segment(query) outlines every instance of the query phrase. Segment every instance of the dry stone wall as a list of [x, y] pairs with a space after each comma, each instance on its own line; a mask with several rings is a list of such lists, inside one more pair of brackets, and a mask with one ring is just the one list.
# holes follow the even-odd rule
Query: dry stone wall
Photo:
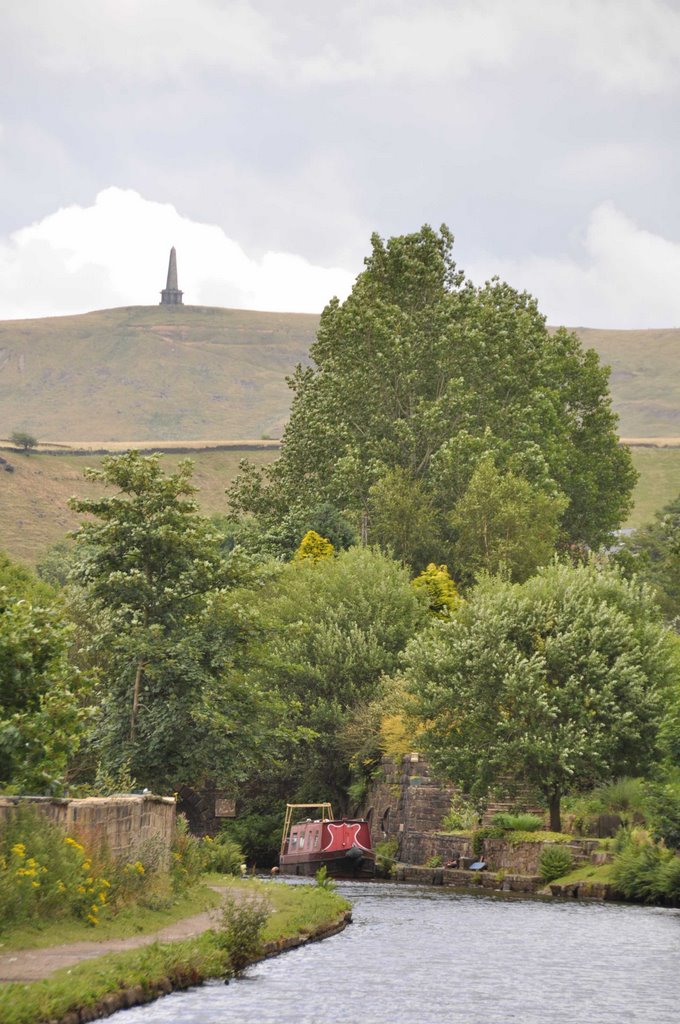
[[0, 797], [0, 825], [14, 815], [20, 805], [32, 805], [71, 835], [79, 839], [88, 847], [105, 846], [113, 856], [123, 859], [134, 859], [137, 852], [144, 845], [153, 842], [168, 855], [174, 835], [176, 818], [176, 807], [174, 798], [157, 796], [150, 794], [123, 794], [107, 797], [95, 797], [82, 799], [26, 797]]

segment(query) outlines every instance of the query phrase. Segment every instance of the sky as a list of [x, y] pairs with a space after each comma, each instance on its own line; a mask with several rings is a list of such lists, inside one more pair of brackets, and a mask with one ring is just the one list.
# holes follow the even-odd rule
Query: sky
[[477, 285], [496, 275], [535, 295], [551, 324], [621, 328], [680, 327], [680, 0], [286, 0], [23, 0], [4, 5], [0, 43], [0, 190], [0, 319], [55, 315], [160, 301], [171, 244], [177, 247], [179, 283], [189, 304], [318, 313], [334, 293], [344, 299], [363, 264], [374, 230], [384, 237], [446, 223], [455, 234], [457, 263]]

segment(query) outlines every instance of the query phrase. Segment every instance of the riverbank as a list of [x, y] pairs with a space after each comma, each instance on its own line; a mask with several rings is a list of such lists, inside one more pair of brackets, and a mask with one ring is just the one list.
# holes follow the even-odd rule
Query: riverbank
[[[110, 1015], [120, 1009], [149, 1002], [174, 990], [187, 988], [213, 977], [227, 977], [232, 973], [230, 951], [212, 918], [206, 922], [202, 934], [177, 942], [164, 942], [154, 935], [123, 940], [131, 945], [122, 950], [110, 941], [101, 943], [99, 955], [57, 970], [42, 980], [0, 984], [0, 1024], [80, 1024]], [[263, 928], [261, 949], [248, 960], [255, 962], [307, 943], [317, 941], [341, 931], [351, 919], [349, 904], [335, 893], [313, 886], [287, 886], [283, 881], [267, 882], [249, 881], [229, 884], [228, 893], [243, 900], [265, 900], [271, 911]]]

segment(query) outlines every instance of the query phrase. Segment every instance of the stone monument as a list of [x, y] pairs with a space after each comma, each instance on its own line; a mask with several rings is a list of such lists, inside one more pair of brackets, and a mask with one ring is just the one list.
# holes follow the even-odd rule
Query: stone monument
[[166, 288], [161, 291], [161, 304], [174, 305], [178, 305], [183, 304], [183, 292], [178, 289], [176, 254], [175, 248], [173, 246], [170, 251]]

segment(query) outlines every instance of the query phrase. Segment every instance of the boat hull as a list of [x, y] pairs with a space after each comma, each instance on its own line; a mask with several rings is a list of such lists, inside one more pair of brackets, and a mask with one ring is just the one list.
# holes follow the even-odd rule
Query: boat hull
[[308, 819], [291, 825], [289, 835], [284, 833], [279, 864], [280, 871], [287, 874], [312, 876], [324, 866], [330, 876], [347, 878], [372, 877], [375, 872], [375, 856], [372, 849], [369, 824], [363, 819]]

